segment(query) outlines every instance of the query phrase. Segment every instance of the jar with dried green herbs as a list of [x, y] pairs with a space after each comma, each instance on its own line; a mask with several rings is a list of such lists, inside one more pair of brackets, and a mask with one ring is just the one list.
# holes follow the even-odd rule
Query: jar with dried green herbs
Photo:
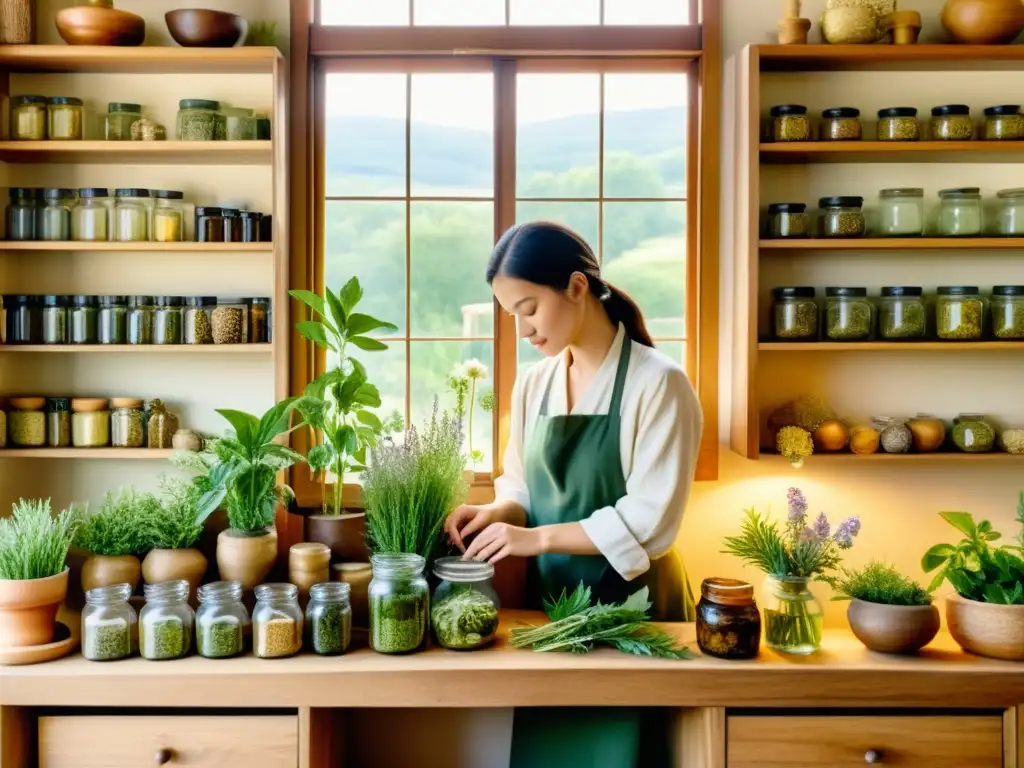
[[85, 344], [89, 345], [98, 343], [98, 297], [90, 295], [74, 295], [69, 310], [70, 344]]
[[933, 108], [930, 126], [931, 139], [937, 141], [966, 141], [974, 138], [974, 127], [969, 105], [946, 105]]
[[825, 310], [826, 317], [825, 334], [829, 339], [836, 341], [862, 341], [870, 338], [873, 328], [874, 308], [867, 296], [866, 287], [827, 287], [826, 291]]
[[61, 448], [70, 446], [72, 441], [71, 409], [70, 398], [60, 397], [47, 398], [46, 407], [46, 422], [47, 446], [55, 448]]
[[76, 193], [74, 189], [64, 188], [44, 188], [43, 193], [44, 205], [37, 209], [36, 231], [40, 240], [51, 241], [71, 241], [71, 210], [75, 200]]
[[1001, 105], [984, 109], [985, 120], [983, 136], [985, 140], [1019, 140], [1024, 138], [1024, 115], [1020, 115], [1020, 105]]
[[951, 433], [954, 444], [962, 451], [968, 453], [986, 453], [991, 451], [995, 442], [996, 430], [984, 415], [978, 414], [960, 414], [954, 420], [954, 425]]
[[183, 297], [177, 296], [156, 296], [153, 330], [153, 343], [160, 345], [175, 345], [183, 343]]
[[127, 327], [127, 343], [133, 345], [152, 344], [155, 315], [155, 299], [151, 296], [131, 296], [129, 300]]
[[775, 142], [784, 142], [807, 141], [811, 140], [811, 126], [806, 107], [801, 105], [780, 105], [771, 108], [770, 114], [773, 119], [773, 138]]
[[429, 586], [423, 574], [425, 562], [421, 556], [409, 553], [379, 553], [371, 557], [373, 576], [369, 589], [370, 647], [380, 653], [407, 653], [425, 648], [429, 613]]
[[256, 120], [252, 109], [233, 107], [225, 107], [221, 109], [223, 117], [224, 135], [217, 137], [230, 141], [256, 140]]
[[159, 399], [152, 399], [149, 404], [149, 413], [147, 425], [147, 435], [148, 447], [161, 449], [172, 448], [173, 438], [178, 429], [179, 421], [176, 415], [167, 410], [165, 404]]
[[145, 423], [144, 400], [135, 398], [111, 398], [111, 443], [112, 447], [129, 448], [140, 448], [144, 446], [145, 438]]
[[815, 289], [811, 287], [777, 287], [772, 290], [773, 304], [773, 330], [775, 339], [787, 341], [812, 341], [818, 338], [818, 308], [815, 298]]
[[280, 658], [294, 655], [301, 650], [303, 634], [303, 614], [298, 602], [298, 587], [288, 583], [269, 583], [258, 585], [255, 589], [256, 604], [252, 615], [253, 651], [258, 658]]
[[108, 104], [108, 111], [105, 117], [105, 127], [104, 138], [108, 141], [127, 141], [131, 140], [132, 125], [142, 118], [142, 107], [138, 104], [114, 102]]
[[940, 286], [937, 291], [936, 308], [936, 320], [937, 334], [940, 339], [958, 341], [977, 341], [983, 337], [985, 324], [986, 303], [977, 286]]
[[1012, 340], [1024, 340], [1024, 286], [1014, 285], [993, 286], [991, 304], [992, 330], [994, 336], [999, 339]]
[[47, 138], [51, 140], [81, 140], [83, 136], [83, 102], [80, 98], [68, 97], [51, 97], [48, 102]]
[[877, 139], [881, 141], [916, 141], [920, 139], [920, 126], [917, 119], [918, 109], [911, 107], [893, 107], [878, 110]]
[[848, 107], [825, 109], [822, 114], [821, 135], [821, 141], [855, 141], [861, 139], [862, 129], [859, 109]]
[[894, 341], [924, 339], [927, 335], [928, 327], [926, 306], [924, 302], [922, 288], [917, 286], [882, 287], [879, 314], [879, 334], [884, 339]]
[[1020, 455], [1024, 454], [1024, 429], [1020, 428], [1011, 428], [1003, 431], [1000, 436], [999, 443], [1008, 454], [1016, 455]]
[[325, 582], [312, 585], [309, 591], [309, 603], [306, 610], [305, 623], [308, 647], [319, 655], [336, 655], [344, 653], [348, 649], [351, 639], [351, 624], [350, 585], [343, 582]]
[[185, 344], [213, 344], [213, 334], [212, 316], [217, 303], [216, 297], [187, 297], [184, 313], [184, 326], [183, 339]]
[[133, 591], [129, 583], [121, 583], [88, 590], [85, 594], [86, 605], [82, 613], [81, 645], [83, 658], [92, 661], [113, 661], [129, 657], [137, 649], [138, 619], [135, 610], [128, 601]]
[[12, 398], [10, 403], [11, 409], [7, 416], [7, 426], [9, 441], [13, 446], [22, 447], [43, 447], [46, 443], [46, 416], [44, 412], [45, 398]]
[[237, 306], [223, 306], [219, 305], [212, 312], [211, 316], [212, 326], [212, 336], [214, 344], [240, 344], [244, 341], [243, 336], [245, 325], [245, 321], [243, 309]]
[[37, 211], [41, 204], [41, 190], [33, 187], [12, 187], [9, 191], [10, 201], [6, 209], [6, 239], [12, 241], [32, 241], [37, 239]]
[[68, 307], [70, 303], [70, 297], [61, 295], [47, 295], [43, 297], [42, 316], [42, 340], [44, 344], [63, 345], [68, 343], [69, 336], [68, 325]]
[[430, 616], [433, 635], [439, 645], [452, 650], [474, 650], [485, 646], [492, 642], [498, 629], [500, 601], [492, 583], [495, 568], [490, 563], [464, 560], [461, 556], [443, 557], [435, 561], [433, 571], [440, 582], [432, 594]]
[[865, 218], [862, 210], [863, 204], [863, 197], [855, 196], [838, 196], [821, 198], [818, 205], [821, 210], [820, 224], [821, 236], [827, 238], [859, 238], [865, 234], [866, 226]]
[[243, 589], [238, 581], [219, 581], [203, 585], [198, 590], [199, 607], [196, 614], [196, 629], [197, 653], [206, 658], [227, 658], [239, 655], [244, 651], [244, 638], [246, 629], [249, 624], [249, 614], [242, 601]]
[[148, 660], [171, 660], [187, 656], [191, 649], [194, 626], [194, 613], [187, 601], [189, 594], [189, 584], [187, 580], [181, 579], [144, 585], [144, 594], [146, 601], [139, 618], [141, 655]]
[[806, 204], [800, 203], [775, 203], [768, 206], [768, 231], [769, 237], [773, 239], [803, 238], [808, 236], [808, 217], [806, 211]]
[[127, 341], [127, 325], [128, 303], [127, 296], [99, 296], [99, 306], [97, 323], [98, 333], [98, 340], [100, 344], [124, 345]]
[[11, 139], [17, 141], [41, 141], [47, 139], [47, 97], [35, 95], [23, 95], [10, 97], [10, 129]]
[[198, 99], [184, 99], [179, 102], [179, 110], [177, 116], [177, 129], [178, 139], [184, 141], [215, 141], [219, 115], [220, 105], [218, 101]]

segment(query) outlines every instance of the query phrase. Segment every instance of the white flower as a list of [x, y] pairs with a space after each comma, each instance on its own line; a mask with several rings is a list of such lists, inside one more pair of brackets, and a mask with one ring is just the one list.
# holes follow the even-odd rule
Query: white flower
[[456, 381], [463, 380], [468, 378], [465, 365], [460, 362], [456, 362], [453, 366], [449, 375], [451, 379]]
[[488, 370], [487, 366], [477, 359], [471, 359], [466, 361], [462, 364], [463, 374], [467, 378], [475, 380], [485, 380], [488, 376]]

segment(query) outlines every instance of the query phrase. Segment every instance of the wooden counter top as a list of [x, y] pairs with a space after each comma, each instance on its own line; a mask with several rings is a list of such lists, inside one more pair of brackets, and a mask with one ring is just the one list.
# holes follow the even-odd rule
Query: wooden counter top
[[[578, 656], [511, 649], [504, 636], [508, 628], [539, 615], [512, 611], [503, 615], [501, 637], [488, 650], [457, 652], [435, 649], [407, 656], [384, 656], [362, 647], [337, 658], [306, 654], [289, 659], [265, 660], [249, 656], [227, 660], [193, 658], [155, 663], [138, 658], [110, 663], [87, 662], [79, 655], [37, 666], [0, 668], [0, 705], [31, 706], [206, 707], [494, 707], [537, 705], [631, 705], [763, 707], [867, 706], [918, 707], [1000, 707], [1024, 704], [1024, 663], [1004, 662], [964, 654], [947, 635], [942, 634], [918, 657], [890, 657], [869, 652], [847, 631], [826, 631], [822, 652], [808, 657], [785, 657], [765, 649], [754, 662], [730, 662], [701, 657], [686, 662], [636, 658], [609, 649]], [[666, 625], [696, 652], [694, 624]]]

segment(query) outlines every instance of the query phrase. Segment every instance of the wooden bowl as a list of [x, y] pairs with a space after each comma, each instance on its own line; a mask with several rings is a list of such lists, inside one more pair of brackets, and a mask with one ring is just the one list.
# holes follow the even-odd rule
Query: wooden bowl
[[933, 640], [940, 628], [940, 618], [938, 609], [935, 605], [915, 606], [888, 605], [853, 599], [848, 608], [848, 620], [854, 635], [870, 650], [882, 653], [899, 654], [915, 653]]
[[1018, 36], [1024, 27], [1024, 5], [1018, 0], [947, 0], [941, 14], [941, 23], [957, 42], [976, 45], [1009, 44]]
[[145, 20], [136, 14], [110, 8], [83, 6], [61, 9], [56, 15], [56, 26], [61, 38], [70, 45], [129, 46], [138, 46], [143, 43], [145, 36]]
[[180, 9], [166, 12], [165, 19], [171, 37], [182, 47], [215, 47], [219, 48], [234, 47], [243, 44], [248, 31], [248, 22], [243, 18], [233, 13], [202, 9]]
[[946, 621], [949, 632], [957, 643], [966, 651], [982, 656], [1013, 661], [1024, 661], [1024, 605], [1003, 605], [978, 602], [954, 594], [946, 598]]

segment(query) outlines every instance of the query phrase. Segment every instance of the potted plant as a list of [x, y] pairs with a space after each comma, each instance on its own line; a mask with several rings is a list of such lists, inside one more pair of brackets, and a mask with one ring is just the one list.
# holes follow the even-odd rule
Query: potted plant
[[28, 501], [21, 498], [13, 507], [11, 517], [0, 520], [0, 648], [26, 647], [48, 644], [54, 640], [57, 613], [67, 593], [69, 570], [66, 565], [66, 558], [80, 521], [80, 512], [73, 507], [53, 516], [49, 500]]
[[790, 488], [788, 494], [788, 517], [784, 532], [780, 531], [776, 522], [762, 516], [753, 508], [747, 510], [740, 536], [726, 538], [726, 553], [734, 555], [755, 566], [769, 576], [769, 584], [763, 608], [765, 641], [769, 647], [784, 653], [806, 655], [820, 649], [823, 621], [823, 609], [807, 587], [812, 579], [823, 580], [839, 565], [841, 551], [851, 548], [860, 528], [859, 517], [847, 517], [833, 531], [824, 512], [809, 524], [806, 499], [798, 488]]
[[[308, 307], [312, 319], [297, 322], [296, 328], [302, 336], [333, 357], [334, 365], [308, 385], [298, 407], [315, 437], [305, 459], [312, 473], [319, 478], [322, 489], [322, 514], [307, 516], [305, 538], [329, 546], [334, 557], [342, 557], [345, 529], [358, 524], [353, 516], [343, 516], [343, 484], [346, 473], [363, 471], [367, 450], [375, 444], [385, 427], [373, 410], [381, 405], [379, 390], [368, 379], [365, 367], [349, 353], [352, 347], [368, 352], [385, 351], [386, 345], [365, 335], [377, 331], [397, 331], [395, 325], [356, 311], [363, 294], [358, 279], [353, 276], [337, 294], [326, 288], [324, 298], [305, 290], [290, 290], [290, 295]], [[333, 476], [333, 485], [328, 492], [328, 475]]]
[[933, 590], [948, 579], [956, 593], [946, 598], [946, 621], [950, 634], [964, 650], [980, 655], [1009, 660], [1024, 660], [1024, 492], [1018, 503], [1017, 520], [1022, 524], [1016, 542], [996, 547], [990, 543], [1001, 538], [989, 521], [976, 522], [969, 512], [941, 512], [940, 516], [965, 536], [956, 544], [938, 544], [927, 551], [922, 560], [922, 567], [926, 573], [938, 570], [930, 586]]
[[148, 521], [160, 514], [160, 502], [151, 494], [141, 493], [132, 487], [123, 487], [117, 493], [107, 492], [103, 502], [95, 511], [87, 511], [75, 539], [75, 545], [89, 553], [82, 566], [81, 577], [82, 589], [87, 592], [94, 588], [128, 582], [134, 591], [140, 581], [141, 569], [139, 557], [149, 549], [146, 534]]
[[190, 583], [190, 600], [195, 601], [196, 591], [208, 567], [207, 558], [195, 547], [203, 532], [203, 525], [199, 520], [199, 504], [206, 490], [200, 478], [185, 479], [177, 478], [163, 478], [162, 483], [162, 496], [159, 513], [148, 520], [147, 538], [150, 550], [142, 562], [142, 576], [147, 584], [184, 579]]
[[882, 653], [907, 654], [916, 652], [933, 640], [940, 627], [939, 611], [932, 603], [931, 594], [891, 565], [878, 562], [873, 562], [859, 570], [843, 570], [842, 575], [827, 579], [838, 594], [832, 600], [850, 600], [847, 615], [853, 633], [868, 649]]
[[472, 484], [475, 474], [475, 468], [484, 458], [483, 451], [473, 448], [473, 418], [477, 404], [484, 413], [492, 413], [497, 403], [492, 389], [481, 393], [477, 399], [477, 385], [488, 378], [488, 368], [476, 358], [464, 362], [456, 364], [449, 376], [448, 385], [455, 398], [455, 415], [464, 431], [468, 448], [467, 456], [469, 465], [465, 471], [466, 481]]

